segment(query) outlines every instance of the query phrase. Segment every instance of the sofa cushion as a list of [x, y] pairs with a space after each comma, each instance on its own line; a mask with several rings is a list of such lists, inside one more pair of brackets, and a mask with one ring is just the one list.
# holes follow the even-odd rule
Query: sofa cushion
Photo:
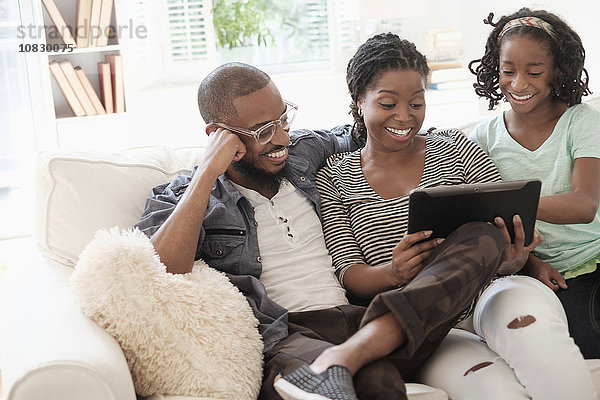
[[201, 147], [191, 147], [175, 149], [163, 147], [144, 147], [116, 153], [82, 152], [41, 153], [38, 157], [36, 180], [36, 199], [37, 203], [36, 234], [37, 242], [43, 254], [64, 264], [74, 266], [77, 257], [99, 228], [107, 228], [115, 226], [128, 227], [136, 223], [142, 214], [146, 199], [154, 186], [171, 180], [178, 175], [187, 172], [200, 161], [205, 149]]
[[262, 382], [262, 342], [257, 327], [258, 323], [244, 296], [232, 285], [224, 274], [209, 267], [202, 261], [196, 262], [192, 272], [185, 274], [169, 274], [157, 256], [148, 238], [137, 229], [120, 232], [117, 228], [99, 231], [81, 254], [71, 278], [76, 298], [84, 314], [106, 330], [121, 346], [131, 372], [136, 392], [143, 396], [162, 394], [244, 400], [256, 398]]

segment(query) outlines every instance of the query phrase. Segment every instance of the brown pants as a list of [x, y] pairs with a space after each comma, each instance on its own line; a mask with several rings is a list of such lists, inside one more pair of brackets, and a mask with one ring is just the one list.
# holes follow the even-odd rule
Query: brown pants
[[490, 282], [504, 258], [504, 242], [497, 228], [485, 223], [469, 223], [459, 228], [449, 236], [443, 244], [437, 247], [413, 280], [402, 289], [383, 292], [376, 296], [367, 308], [349, 305], [322, 310], [289, 314], [289, 336], [282, 340], [264, 355], [264, 378], [259, 399], [280, 399], [273, 388], [273, 380], [278, 373], [289, 373], [306, 363], [310, 364], [325, 348], [344, 342], [366, 323], [390, 312], [395, 316], [407, 335], [407, 342], [389, 355], [367, 365], [358, 371], [354, 377], [354, 385], [358, 396], [361, 400], [380, 399], [406, 399], [405, 381], [411, 380], [416, 373], [435, 350], [463, 312], [484, 286]]

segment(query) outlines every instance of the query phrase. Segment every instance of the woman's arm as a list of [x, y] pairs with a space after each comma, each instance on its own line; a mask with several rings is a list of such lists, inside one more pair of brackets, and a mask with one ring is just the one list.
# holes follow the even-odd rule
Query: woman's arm
[[537, 219], [554, 224], [583, 224], [591, 222], [595, 217], [597, 212], [600, 200], [600, 159], [589, 157], [576, 158], [573, 166], [571, 190], [569, 193], [540, 197]]
[[371, 266], [364, 264], [355, 264], [348, 268], [343, 277], [343, 286], [354, 296], [360, 298], [371, 298], [381, 292], [393, 289], [410, 282], [423, 267], [423, 263], [429, 256], [435, 247], [444, 241], [441, 239], [433, 239], [414, 244], [429, 237], [433, 231], [422, 231], [411, 234], [407, 234], [394, 248], [391, 262], [377, 266]]
[[511, 238], [504, 220], [497, 216], [494, 221], [505, 241], [505, 259], [497, 271], [498, 275], [511, 275], [516, 273], [523, 269], [531, 253], [543, 240], [543, 236], [535, 228], [532, 242], [527, 246], [524, 245], [525, 235], [523, 227], [522, 220], [519, 215], [513, 215], [513, 224], [515, 237], [514, 242], [511, 242]]
[[[437, 239], [422, 241], [431, 235], [432, 231], [422, 231], [407, 235], [393, 248], [392, 262], [374, 267], [364, 264], [356, 264], [348, 268], [343, 277], [344, 285], [350, 293], [359, 298], [370, 298], [381, 292], [409, 283], [423, 267], [423, 263], [429, 256], [435, 247], [443, 242], [443, 239]], [[506, 243], [505, 252], [505, 259], [497, 272], [501, 275], [508, 275], [513, 274], [522, 269], [526, 262], [531, 251], [540, 244], [543, 239], [540, 234], [536, 231], [533, 239], [529, 246], [524, 246], [525, 235], [520, 217], [516, 214], [512, 221], [515, 229], [515, 239], [513, 244], [505, 223], [501, 218], [497, 218], [495, 222]]]
[[[382, 291], [394, 288], [411, 280], [421, 268], [421, 263], [430, 254], [430, 249], [436, 246], [439, 241], [433, 240], [412, 246], [413, 244], [427, 238], [431, 233], [419, 232], [405, 236], [396, 246], [393, 251], [393, 260], [389, 263], [376, 266], [367, 265], [364, 256], [356, 239], [350, 219], [349, 212], [343, 201], [341, 193], [345, 188], [338, 188], [334, 180], [340, 184], [332, 175], [333, 165], [337, 162], [330, 159], [327, 165], [318, 172], [316, 182], [321, 199], [322, 224], [326, 245], [332, 257], [334, 267], [337, 275], [345, 289], [353, 295], [359, 298], [370, 298]], [[340, 160], [343, 155], [333, 157]]]

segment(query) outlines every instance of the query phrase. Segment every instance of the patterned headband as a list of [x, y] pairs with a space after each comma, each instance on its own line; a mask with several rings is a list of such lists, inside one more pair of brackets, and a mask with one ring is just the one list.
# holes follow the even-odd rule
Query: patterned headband
[[539, 18], [535, 17], [520, 17], [512, 20], [506, 23], [501, 31], [498, 36], [498, 42], [505, 33], [511, 29], [518, 27], [525, 26], [529, 26], [540, 29], [544, 31], [555, 40], [559, 38], [552, 25], [545, 21]]

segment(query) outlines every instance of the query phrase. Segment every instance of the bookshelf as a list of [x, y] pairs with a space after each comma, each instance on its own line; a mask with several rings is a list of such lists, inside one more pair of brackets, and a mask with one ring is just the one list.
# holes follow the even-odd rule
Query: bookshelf
[[[68, 48], [64, 43], [69, 41], [59, 34], [56, 19], [51, 17], [47, 5], [49, 0], [36, 0], [38, 8], [34, 14], [37, 26], [44, 27], [37, 44], [49, 46], [53, 51], [35, 52], [41, 65], [46, 66], [42, 70], [42, 79], [45, 89], [40, 91], [47, 106], [47, 121], [41, 129], [42, 133], [50, 138], [42, 148], [51, 150], [64, 149], [82, 149], [86, 148], [103, 149], [128, 146], [128, 139], [106, 132], [127, 132], [126, 98], [120, 112], [103, 113], [106, 109], [101, 88], [101, 80], [98, 70], [98, 63], [108, 62], [108, 56], [117, 55], [123, 60], [122, 45], [117, 35], [111, 35], [106, 39], [106, 45], [96, 45]], [[98, 102], [93, 102], [96, 107], [90, 109], [86, 108], [82, 116], [81, 111], [76, 115], [55, 75], [56, 71], [51, 72], [50, 64], [66, 60], [74, 67], [80, 67], [87, 77], [95, 95], [101, 100], [102, 106], [98, 109]], [[102, 5], [102, 0], [52, 0], [56, 6], [66, 25], [70, 27], [74, 42], [80, 41], [73, 29], [78, 23], [78, 8], [86, 1], [91, 5], [95, 1]], [[120, 8], [121, 0], [113, 0], [110, 12], [110, 26], [118, 27], [118, 20], [124, 17]], [[124, 65], [122, 61], [123, 68], [120, 73], [122, 93], [126, 94]], [[86, 93], [76, 92], [79, 100]], [[112, 79], [116, 82], [113, 69]], [[88, 86], [87, 94], [91, 96]], [[71, 79], [71, 87], [75, 87]], [[112, 99], [113, 105], [116, 99]]]

